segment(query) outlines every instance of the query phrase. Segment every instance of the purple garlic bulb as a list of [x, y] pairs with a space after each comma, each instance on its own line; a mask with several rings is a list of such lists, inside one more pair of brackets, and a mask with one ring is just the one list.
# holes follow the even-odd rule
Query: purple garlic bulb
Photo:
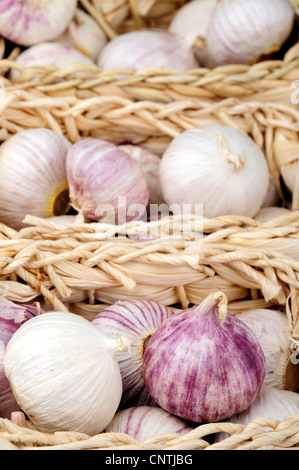
[[196, 423], [218, 422], [244, 410], [253, 402], [263, 383], [265, 375], [265, 357], [260, 345], [254, 334], [244, 323], [227, 312], [227, 297], [221, 292], [211, 293], [199, 306], [185, 310], [170, 317], [159, 326], [148, 342], [143, 359], [143, 374], [146, 387], [159, 406], [172, 414]]

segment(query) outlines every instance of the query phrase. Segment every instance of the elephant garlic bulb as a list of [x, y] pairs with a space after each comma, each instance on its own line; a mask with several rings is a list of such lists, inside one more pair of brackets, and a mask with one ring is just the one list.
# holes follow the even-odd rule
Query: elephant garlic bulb
[[15, 134], [2, 143], [0, 147], [0, 221], [18, 230], [23, 227], [23, 220], [27, 214], [41, 217], [50, 217], [65, 214], [69, 209], [69, 194], [66, 173], [66, 156], [71, 144], [66, 138], [49, 129], [40, 128], [23, 130]]
[[212, 13], [217, 3], [217, 0], [192, 0], [181, 7], [172, 19], [168, 29], [170, 32], [178, 34], [187, 45], [192, 48], [200, 65], [206, 67], [211, 67], [216, 64], [207, 47], [206, 39], [209, 25]]
[[105, 432], [124, 433], [132, 437], [141, 442], [152, 437], [162, 434], [175, 433], [182, 435], [186, 434], [193, 429], [189, 426], [181, 419], [158, 407], [144, 406], [135, 406], [117, 412], [110, 423], [105, 430]]
[[150, 67], [171, 69], [183, 72], [192, 69], [198, 68], [198, 63], [192, 51], [183, 41], [179, 36], [171, 32], [162, 30], [147, 29], [145, 30], [132, 31], [121, 34], [109, 41], [100, 52], [97, 63], [101, 70], [128, 69], [138, 70], [142, 68]]
[[73, 206], [78, 212], [83, 214], [86, 218], [112, 224], [121, 224], [127, 221], [142, 218], [146, 211], [149, 195], [146, 179], [138, 163], [129, 155], [114, 144], [98, 139], [86, 138], [72, 145], [67, 154], [66, 165], [67, 176], [70, 192], [70, 198]]
[[88, 14], [78, 8], [72, 20], [62, 35], [58, 38], [56, 38], [56, 42], [73, 47], [75, 48], [88, 57], [90, 57], [95, 63], [102, 48], [107, 44], [108, 40], [104, 32], [96, 21]]
[[[57, 69], [75, 64], [85, 64], [90, 65], [95, 63], [91, 59], [78, 50], [73, 47], [55, 42], [45, 42], [30, 47], [19, 54], [14, 63], [24, 69], [35, 67], [53, 67]], [[17, 68], [11, 68], [10, 73], [10, 79], [14, 81], [19, 75], [21, 71]], [[40, 74], [36, 73], [33, 78], [38, 79]], [[73, 76], [80, 74], [80, 72], [74, 72]]]
[[250, 328], [227, 311], [227, 298], [221, 291], [210, 294], [201, 304], [173, 315], [162, 323], [150, 338], [144, 352], [143, 373], [146, 388], [161, 408], [181, 418], [196, 423], [220, 421], [244, 410], [253, 402], [263, 383], [265, 376], [265, 357], [260, 345]]
[[104, 334], [89, 321], [78, 315], [66, 312], [47, 312], [29, 320], [19, 328], [8, 343], [4, 359], [4, 371], [9, 381], [17, 402], [33, 424], [39, 431], [49, 433], [60, 431], [75, 431], [92, 435], [102, 432], [111, 421], [118, 407], [122, 392], [122, 381], [116, 355], [117, 351], [130, 346], [129, 338], [110, 338]]
[[211, 218], [230, 214], [252, 217], [259, 211], [266, 195], [269, 181], [269, 171], [267, 162], [263, 153], [254, 141], [246, 134], [236, 129], [226, 126], [215, 124], [188, 129], [174, 138], [162, 156], [160, 168], [160, 179], [163, 196], [166, 202], [174, 212], [178, 210], [182, 211], [189, 206], [192, 213], [202, 210], [204, 217]]
[[149, 339], [161, 323], [172, 315], [172, 310], [165, 306], [150, 301], [138, 300], [120, 300], [100, 312], [91, 322], [104, 333], [112, 338], [116, 335], [124, 335], [129, 336], [132, 340], [132, 344], [129, 350], [120, 351], [117, 355], [123, 382], [123, 392], [120, 407], [125, 408], [132, 406], [155, 405], [155, 402], [149, 394], [145, 387], [142, 371], [143, 356]]
[[21, 46], [30, 46], [45, 41], [52, 40], [64, 32], [74, 16], [77, 6], [77, 0], [21, 0], [1, 0], [0, 9], [0, 35], [9, 40]]
[[217, 64], [253, 64], [267, 57], [280, 50], [281, 46], [287, 39], [291, 33], [295, 19], [295, 12], [289, 0], [221, 0], [217, 4], [212, 13], [207, 35], [207, 45], [210, 52]]

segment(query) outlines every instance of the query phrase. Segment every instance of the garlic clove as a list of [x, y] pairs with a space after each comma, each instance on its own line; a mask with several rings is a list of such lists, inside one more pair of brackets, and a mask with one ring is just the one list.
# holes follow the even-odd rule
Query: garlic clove
[[124, 433], [141, 442], [145, 441], [145, 440], [162, 434], [175, 433], [182, 435], [186, 434], [193, 429], [187, 425], [184, 421], [172, 415], [166, 411], [158, 407], [144, 406], [139, 406], [135, 407], [131, 407], [117, 412], [111, 422], [105, 430], [105, 432], [120, 433]]
[[220, 421], [244, 410], [252, 403], [263, 383], [265, 375], [265, 356], [256, 338], [249, 327], [227, 312], [227, 297], [221, 292], [216, 292], [209, 295], [200, 305], [178, 313], [172, 316], [160, 325], [150, 339], [144, 352], [143, 373], [146, 387], [159, 406], [169, 412], [179, 417], [195, 423]]
[[70, 190], [70, 198], [73, 206], [78, 212], [82, 212], [86, 218], [112, 224], [121, 224], [131, 220], [140, 220], [146, 212], [149, 195], [146, 179], [138, 163], [125, 152], [113, 144], [99, 139], [88, 138], [80, 141], [72, 146], [67, 154], [66, 165], [67, 176]]
[[35, 427], [41, 432], [50, 433], [58, 431], [73, 431], [94, 435], [103, 431], [111, 421], [120, 402], [122, 391], [121, 377], [116, 355], [117, 351], [127, 348], [132, 343], [129, 338], [110, 338], [102, 333], [89, 321], [75, 314], [64, 312], [46, 312], [45, 314], [32, 318], [19, 328], [8, 343], [4, 359], [4, 370], [18, 403]]
[[289, 209], [282, 207], [272, 206], [274, 207], [271, 206], [267, 207], [262, 207], [254, 217], [254, 219], [261, 223], [265, 223], [277, 218], [289, 215], [292, 213]]
[[253, 217], [261, 207], [266, 194], [269, 178], [269, 171], [266, 159], [263, 153], [254, 141], [246, 134], [236, 129], [221, 125], [207, 125], [186, 130], [174, 138], [162, 156], [160, 168], [160, 179], [163, 196], [173, 213], [181, 213], [187, 211], [199, 214], [209, 218], [232, 214]]
[[55, 39], [55, 41], [61, 44], [67, 45], [77, 49], [83, 54], [91, 58], [95, 63], [103, 47], [107, 44], [108, 40], [104, 32], [95, 20], [88, 14], [78, 8], [72, 20], [65, 31], [60, 37]]
[[146, 390], [142, 373], [142, 366], [144, 353], [149, 339], [155, 331], [159, 325], [174, 313], [167, 307], [151, 301], [135, 300], [120, 300], [109, 307], [103, 310], [93, 319], [92, 323], [103, 332], [112, 338], [116, 335], [125, 335], [132, 338], [132, 343], [129, 351], [120, 351], [117, 355], [118, 360], [122, 377], [123, 391], [120, 407], [125, 408], [132, 406], [155, 405], [155, 402]]
[[63, 33], [69, 24], [75, 13], [77, 5], [77, 0], [49, 0], [45, 1], [27, 0], [23, 1], [15, 0], [1, 0], [0, 25], [0, 35], [9, 40], [19, 45], [26, 46], [30, 46], [45, 41], [51, 40]]
[[43, 217], [50, 217], [65, 214], [69, 209], [69, 194], [65, 168], [67, 151], [71, 147], [71, 143], [64, 137], [49, 129], [39, 128], [20, 131], [9, 138], [0, 147], [0, 221], [18, 230], [24, 226], [23, 220], [27, 214]]
[[[94, 63], [91, 59], [73, 47], [55, 42], [45, 42], [32, 46], [20, 53], [18, 57], [15, 59], [15, 63], [23, 69], [35, 67], [43, 67], [48, 66], [57, 69], [65, 67], [69, 65], [78, 64], [85, 64], [89, 65]], [[10, 78], [13, 82], [19, 77], [20, 73], [19, 69], [15, 68], [11, 68], [10, 73]], [[38, 72], [33, 78], [38, 79], [39, 75]], [[79, 72], [73, 74], [73, 76], [77, 76]]]
[[97, 63], [101, 70], [126, 69], [130, 69], [137, 70], [148, 67], [163, 68], [173, 69], [179, 71], [186, 71], [190, 69], [198, 68], [198, 63], [193, 53], [177, 35], [168, 31], [161, 30], [147, 29], [148, 30], [129, 31], [131, 32], [121, 34], [108, 42], [101, 51], [98, 58]]
[[200, 65], [206, 67], [212, 67], [217, 63], [208, 50], [206, 40], [208, 29], [212, 13], [217, 3], [217, 0], [193, 0], [193, 1], [186, 3], [182, 6], [171, 20], [168, 30], [173, 33], [177, 34], [185, 41], [188, 46], [192, 48]]
[[212, 13], [207, 35], [207, 45], [210, 52], [217, 64], [253, 64], [271, 55], [279, 50], [291, 33], [294, 24], [295, 16], [293, 8], [288, 0], [221, 0], [216, 6]]

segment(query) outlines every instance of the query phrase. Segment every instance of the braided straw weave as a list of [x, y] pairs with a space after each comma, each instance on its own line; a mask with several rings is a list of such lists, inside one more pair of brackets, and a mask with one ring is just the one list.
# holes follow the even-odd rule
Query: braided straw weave
[[[186, 308], [191, 304], [198, 304], [213, 290], [221, 290], [227, 295], [229, 311], [233, 314], [256, 308], [274, 308], [285, 312], [291, 323], [290, 355], [297, 351], [299, 340], [299, 251], [296, 245], [299, 240], [299, 173], [291, 201], [285, 201], [294, 212], [262, 225], [254, 220], [237, 216], [227, 216], [209, 220], [198, 217], [169, 217], [150, 223], [134, 221], [119, 227], [98, 223], [73, 223], [61, 228], [48, 220], [27, 216], [27, 226], [18, 232], [0, 223], [0, 292], [15, 302], [38, 302], [45, 310], [70, 311], [91, 320], [102, 309], [120, 299], [149, 299], [176, 309]], [[281, 197], [283, 197], [281, 166], [299, 159], [299, 108], [292, 103], [293, 84], [299, 75], [299, 47], [296, 30], [292, 43], [281, 59], [265, 61], [251, 66], [235, 65], [217, 67], [211, 70], [200, 68], [182, 73], [171, 70], [150, 69], [101, 72], [96, 65], [69, 66], [61, 69], [37, 68], [22, 70], [15, 83], [8, 78], [10, 69], [19, 68], [14, 61], [21, 50], [17, 47], [9, 51], [4, 41], [0, 39], [0, 142], [26, 128], [46, 127], [64, 135], [72, 142], [91, 136], [119, 143], [127, 140], [146, 146], [161, 156], [172, 139], [185, 129], [204, 124], [219, 123], [237, 128], [249, 134], [264, 152]], [[299, 449], [299, 414], [279, 422], [262, 417], [245, 427], [229, 423], [212, 423], [199, 426], [185, 436], [171, 435], [157, 436], [141, 443], [124, 434], [105, 433], [93, 436], [70, 432], [45, 434], [0, 418], [0, 449], [126, 449], [130, 450]], [[80, 0], [81, 6], [98, 21], [110, 39], [124, 31], [146, 27], [166, 27], [176, 10], [186, 2], [171, 0], [114, 0]], [[231, 436], [213, 445], [205, 437], [224, 431]], [[148, 234], [152, 238], [141, 243], [132, 237]], [[117, 77], [124, 72], [128, 77], [120, 81]], [[299, 10], [299, 0], [291, 0], [295, 7]], [[40, 79], [33, 79], [38, 72]]]

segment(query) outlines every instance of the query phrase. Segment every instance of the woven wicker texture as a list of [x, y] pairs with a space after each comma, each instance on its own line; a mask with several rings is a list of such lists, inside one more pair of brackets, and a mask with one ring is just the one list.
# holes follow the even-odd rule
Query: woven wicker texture
[[[131, 222], [122, 227], [100, 224], [72, 224], [64, 228], [53, 225], [49, 221], [32, 217], [27, 218], [27, 227], [18, 232], [0, 223], [0, 292], [15, 302], [39, 302], [44, 309], [68, 310], [91, 320], [100, 310], [120, 299], [149, 299], [174, 308], [187, 308], [189, 304], [198, 304], [213, 290], [221, 290], [227, 295], [230, 312], [234, 314], [254, 308], [276, 308], [288, 314], [293, 327], [292, 342], [296, 350], [299, 339], [299, 254], [299, 176], [298, 170], [297, 182], [289, 206], [294, 210], [292, 214], [264, 224], [242, 217], [222, 217], [210, 220], [193, 217], [163, 219], [157, 222]], [[250, 66], [231, 65], [208, 69], [200, 68], [182, 73], [171, 70], [151, 69], [102, 72], [95, 66], [71, 66], [60, 69], [36, 68], [23, 70], [15, 83], [8, 78], [10, 69], [19, 68], [14, 62], [21, 50], [17, 47], [9, 51], [4, 41], [0, 39], [0, 142], [26, 128], [47, 127], [65, 135], [72, 143], [90, 135], [118, 143], [129, 140], [143, 145], [161, 155], [174, 137], [184, 130], [203, 124], [220, 123], [240, 129], [250, 135], [264, 152], [278, 189], [283, 198], [281, 167], [299, 159], [299, 109], [292, 99], [299, 70], [299, 46], [296, 30], [283, 58], [263, 62]], [[139, 442], [124, 434], [103, 434], [92, 436], [69, 432], [61, 432], [49, 435], [0, 418], [0, 449], [113, 449], [188, 450], [299, 449], [299, 414], [279, 422], [262, 417], [245, 427], [228, 423], [212, 423], [199, 426], [185, 436], [165, 435]], [[80, 0], [80, 4], [104, 29], [109, 39], [122, 32], [145, 27], [167, 27], [172, 16], [185, 1], [158, 0]], [[141, 243], [125, 237], [114, 238], [114, 234], [142, 235], [149, 232], [152, 239]], [[219, 432], [226, 432], [232, 436], [212, 445], [205, 437]], [[125, 72], [128, 78], [120, 81], [118, 75]], [[299, 0], [291, 0], [295, 7], [299, 10]], [[33, 79], [37, 72], [40, 80]]]

